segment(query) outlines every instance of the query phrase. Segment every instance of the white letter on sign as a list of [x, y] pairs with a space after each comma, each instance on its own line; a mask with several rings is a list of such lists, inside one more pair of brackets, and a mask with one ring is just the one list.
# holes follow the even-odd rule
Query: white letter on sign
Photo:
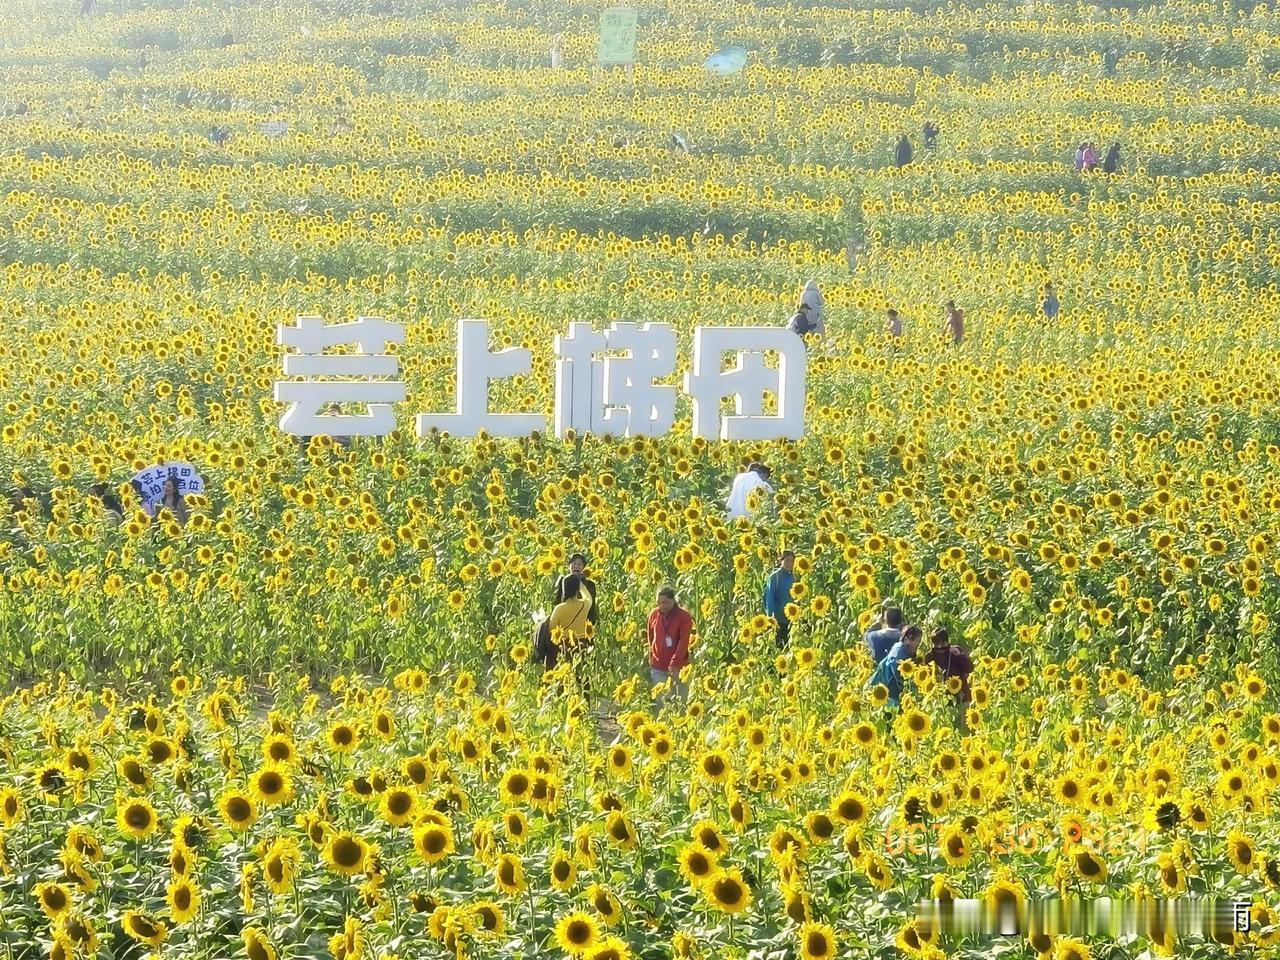
[[[405, 400], [407, 386], [401, 381], [380, 381], [374, 378], [398, 376], [398, 358], [385, 354], [385, 343], [404, 343], [405, 326], [376, 317], [360, 317], [354, 322], [326, 325], [321, 317], [299, 316], [295, 326], [278, 325], [277, 342], [300, 352], [284, 356], [283, 371], [286, 376], [304, 376], [307, 380], [275, 383], [275, 401], [291, 404], [279, 421], [280, 430], [291, 435], [384, 436], [395, 429], [395, 416], [390, 404]], [[320, 414], [321, 408], [340, 403], [367, 403], [369, 412], [364, 415]], [[324, 355], [325, 348], [352, 343], [358, 344], [358, 355]], [[319, 377], [342, 377], [359, 379], [331, 380], [310, 379]]]
[[459, 319], [457, 323], [456, 412], [452, 414], [422, 414], [417, 417], [417, 433], [424, 437], [433, 429], [449, 432], [453, 436], [475, 436], [482, 430], [496, 437], [523, 437], [546, 428], [544, 418], [536, 414], [495, 414], [489, 412], [489, 382], [528, 373], [531, 368], [531, 352], [522, 348], [508, 348], [493, 353], [488, 348], [489, 333], [487, 321]]
[[[771, 327], [696, 327], [692, 370], [685, 376], [685, 389], [692, 399], [693, 436], [707, 439], [740, 440], [799, 439], [803, 434], [806, 381], [806, 351], [801, 338], [790, 329]], [[777, 415], [763, 415], [765, 392], [777, 395]], [[720, 401], [727, 396], [735, 398], [735, 415], [720, 417]], [[737, 366], [722, 372], [722, 358], [725, 353], [737, 353]], [[766, 366], [763, 353], [774, 350], [780, 356], [776, 370]]]

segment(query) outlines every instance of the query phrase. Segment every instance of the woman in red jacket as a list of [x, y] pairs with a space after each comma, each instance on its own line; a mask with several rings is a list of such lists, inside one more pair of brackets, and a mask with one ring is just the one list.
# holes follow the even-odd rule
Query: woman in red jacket
[[676, 694], [683, 698], [687, 691], [687, 685], [680, 683], [678, 677], [680, 672], [689, 661], [689, 647], [693, 624], [690, 614], [678, 605], [675, 592], [671, 587], [665, 586], [658, 590], [656, 607], [649, 616], [648, 629], [650, 678], [653, 685], [664, 684], [670, 681]]

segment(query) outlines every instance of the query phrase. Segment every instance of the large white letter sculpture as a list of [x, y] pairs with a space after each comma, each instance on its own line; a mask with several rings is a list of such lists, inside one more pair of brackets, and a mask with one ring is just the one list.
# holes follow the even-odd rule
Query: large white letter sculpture
[[545, 429], [545, 419], [539, 414], [497, 414], [489, 412], [489, 381], [525, 374], [531, 370], [531, 351], [523, 348], [508, 348], [493, 353], [488, 348], [489, 334], [488, 321], [459, 319], [457, 323], [456, 412], [452, 414], [422, 414], [417, 417], [418, 436], [426, 436], [433, 429], [449, 432], [453, 436], [473, 436], [483, 430], [495, 437], [522, 437]]
[[[668, 324], [613, 323], [604, 334], [594, 332], [588, 323], [571, 323], [568, 336], [555, 338], [556, 364], [555, 435], [562, 438], [569, 429], [601, 435], [630, 436], [661, 436], [670, 430], [675, 418], [675, 387], [655, 385], [654, 381], [674, 372], [676, 358], [674, 329]], [[607, 356], [601, 361], [594, 356], [605, 351], [625, 352], [625, 356]]]
[[[395, 417], [391, 405], [406, 399], [405, 382], [374, 379], [397, 376], [400, 370], [397, 357], [385, 354], [385, 344], [405, 342], [405, 326], [377, 317], [360, 317], [354, 322], [326, 325], [321, 317], [299, 315], [294, 326], [277, 326], [277, 343], [299, 351], [284, 357], [282, 370], [286, 376], [303, 376], [307, 380], [275, 383], [275, 401], [290, 404], [278, 423], [283, 432], [295, 435], [366, 436], [386, 435], [395, 429]], [[367, 403], [367, 415], [319, 414], [324, 407], [341, 403]], [[358, 345], [359, 355], [323, 355], [326, 348], [349, 343]], [[360, 379], [320, 380], [315, 377], [343, 377]]]
[[[685, 389], [692, 399], [693, 436], [709, 439], [736, 440], [801, 439], [803, 432], [806, 385], [806, 355], [804, 343], [798, 335], [788, 328], [744, 327], [720, 328], [696, 327], [692, 370], [685, 376]], [[764, 416], [763, 398], [766, 391], [777, 395], [777, 414]], [[720, 417], [720, 401], [726, 397], [734, 397], [736, 415]], [[728, 371], [722, 371], [722, 356], [732, 352], [737, 352], [737, 365]], [[764, 364], [764, 351], [777, 351], [779, 365], [773, 370]]]

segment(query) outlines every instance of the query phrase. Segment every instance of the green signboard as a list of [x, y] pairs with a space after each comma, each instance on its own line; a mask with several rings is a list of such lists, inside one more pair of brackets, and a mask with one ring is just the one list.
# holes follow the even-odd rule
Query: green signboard
[[635, 60], [637, 29], [637, 13], [633, 8], [615, 7], [602, 11], [600, 19], [600, 35], [597, 61], [601, 64], [633, 64]]

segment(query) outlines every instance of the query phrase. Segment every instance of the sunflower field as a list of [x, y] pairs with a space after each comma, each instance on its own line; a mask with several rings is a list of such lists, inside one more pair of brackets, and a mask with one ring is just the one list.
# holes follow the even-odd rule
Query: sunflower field
[[[0, 696], [0, 960], [71, 958], [792, 958], [1265, 956], [1280, 936], [1280, 659], [1280, 328], [1280, 32], [1267, 3], [840, 2], [726, 4], [639, 0], [635, 69], [595, 66], [600, 5], [544, 0], [9, 0], [0, 7]], [[665, 439], [415, 437], [413, 416], [454, 408], [456, 319], [484, 318], [500, 345], [531, 349], [532, 373], [493, 384], [492, 410], [551, 413], [555, 338], [572, 321], [673, 323], [685, 373], [695, 325], [782, 325], [808, 278], [824, 291], [827, 333], [809, 346], [806, 439], [791, 443], [692, 441], [687, 399]], [[381, 315], [408, 328], [396, 352], [409, 393], [389, 438], [303, 444], [277, 430], [278, 323]], [[1200, 896], [1254, 903], [1252, 933], [1178, 939], [1158, 924], [1121, 937], [945, 938], [913, 919], [920, 899], [1026, 903], [1057, 896], [1130, 898]], [[887, 708], [861, 637], [886, 599], [973, 651], [973, 702], [964, 714], [932, 672], [912, 670], [900, 712]], [[602, 609], [589, 652], [592, 690], [531, 663], [531, 629], [573, 551], [585, 552]], [[645, 622], [660, 585], [673, 584], [697, 625], [687, 699], [660, 698], [647, 684]], [[208, 485], [185, 519], [143, 512], [128, 478], [173, 459], [197, 464]], [[790, 649], [779, 654], [760, 591], [782, 548], [797, 551]], [[731, 477], [753, 459], [772, 465], [776, 496], [749, 520], [724, 520]], [[1072, 157], [1083, 141], [1122, 149], [1115, 173], [1078, 171]], [[750, 51], [742, 73], [721, 78], [702, 62], [730, 43]], [[943, 302], [966, 310], [965, 343], [945, 342]], [[121, 520], [104, 517], [97, 482], [121, 499]], [[1046, 318], [1039, 292], [1052, 281], [1063, 309]], [[883, 332], [889, 306], [905, 320], [899, 343]], [[911, 164], [893, 164], [900, 132], [915, 146]]]

